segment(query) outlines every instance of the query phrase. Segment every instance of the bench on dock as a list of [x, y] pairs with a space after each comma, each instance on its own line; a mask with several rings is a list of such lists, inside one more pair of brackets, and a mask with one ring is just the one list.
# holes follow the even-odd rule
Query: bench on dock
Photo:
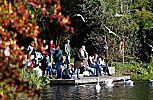
[[115, 67], [108, 67], [110, 74], [115, 75]]
[[[97, 83], [97, 77], [84, 77], [84, 75], [82, 74], [80, 74], [80, 79], [74, 79], [76, 78], [68, 79], [52, 79], [50, 80], [50, 84], [55, 85], [69, 85], [84, 84]], [[119, 80], [124, 78], [125, 80], [129, 80], [130, 78], [130, 76], [115, 76], [115, 67], [108, 67], [111, 75], [114, 75], [112, 76], [106, 76], [108, 75], [99, 76], [99, 82], [102, 82], [109, 78], [109, 79], [113, 79], [113, 81], [120, 81], [122, 80]], [[71, 64], [72, 66], [74, 65], [72, 64]], [[93, 69], [94, 71], [94, 68]]]

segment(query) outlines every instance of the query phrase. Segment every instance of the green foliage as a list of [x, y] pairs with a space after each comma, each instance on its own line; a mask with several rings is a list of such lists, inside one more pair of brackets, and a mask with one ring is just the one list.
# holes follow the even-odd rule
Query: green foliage
[[[147, 46], [147, 43], [153, 45], [152, 35], [153, 23], [152, 5], [151, 0], [90, 0], [78, 1], [74, 0], [68, 1], [64, 0], [63, 7], [63, 12], [72, 16], [77, 13], [80, 13], [84, 17], [86, 21], [85, 23], [79, 22], [76, 20], [81, 19], [80, 17], [72, 18], [72, 23], [75, 29], [76, 35], [73, 35], [75, 36], [71, 38], [71, 45], [74, 47], [79, 47], [79, 45], [84, 44], [85, 44], [87, 48], [86, 48], [89, 53], [94, 52], [98, 53], [105, 56], [106, 52], [104, 48], [105, 44], [105, 36], [107, 35], [108, 55], [108, 59], [112, 59], [121, 60], [120, 55], [118, 52], [119, 43], [121, 38], [124, 38], [125, 46], [125, 56], [127, 56], [130, 58], [138, 58], [142, 61], [145, 62], [149, 62], [150, 60], [150, 47]], [[108, 27], [114, 32], [120, 36], [120, 39], [118, 38], [112, 34], [108, 34], [108, 30], [104, 27], [104, 25]], [[123, 16], [114, 16], [117, 14], [121, 14]], [[68, 9], [68, 8], [72, 8], [73, 9]], [[77, 25], [80, 24], [80, 27]]]
[[[30, 3], [28, 4], [28, 8], [31, 12], [31, 13], [37, 21], [37, 22], [39, 26], [40, 33], [38, 37], [41, 38], [46, 39], [50, 41], [52, 39], [53, 39], [55, 43], [56, 45], [59, 44], [58, 45], [64, 42], [64, 41], [71, 35], [66, 33], [73, 33], [73, 27], [70, 27], [70, 23], [71, 24], [69, 16], [68, 17], [66, 13], [65, 16], [66, 14], [66, 18], [61, 12], [62, 8], [59, 1], [57, 0], [54, 1], [49, 2], [47, 1], [42, 1], [38, 3], [40, 5]], [[58, 41], [58, 43], [55, 42], [56, 41]]]
[[[1, 0], [0, 3], [0, 16], [1, 14], [0, 21], [0, 99], [5, 100], [10, 100], [12, 96], [13, 98], [18, 100], [18, 97], [24, 96], [28, 98], [30, 97], [32, 98], [39, 95], [39, 91], [36, 89], [40, 88], [41, 83], [41, 79], [38, 76], [37, 72], [36, 72], [31, 69], [23, 69], [27, 63], [27, 58], [29, 59], [30, 55], [27, 56], [24, 51], [25, 47], [24, 46], [28, 43], [24, 44], [26, 40], [26, 39], [31, 40], [35, 39], [34, 43], [36, 47], [37, 45], [43, 43], [41, 43], [41, 39], [37, 39], [40, 37], [44, 39], [46, 37], [49, 41], [52, 37], [58, 43], [55, 44], [60, 44], [68, 34], [66, 33], [75, 33], [73, 32], [73, 28], [69, 26], [71, 24], [69, 16], [66, 16], [62, 15], [61, 11], [60, 0]], [[39, 48], [39, 51], [43, 51], [43, 46], [39, 45], [38, 49], [37, 47], [36, 48], [36, 52]], [[33, 63], [29, 66], [31, 67], [35, 66], [35, 63]], [[49, 79], [45, 79], [47, 83], [49, 83]], [[6, 50], [9, 54], [7, 55], [5, 54]], [[8, 48], [10, 49], [5, 49]]]
[[45, 85], [46, 86], [50, 84], [50, 80], [49, 76], [44, 76], [40, 78], [42, 79], [41, 80], [43, 84], [42, 83], [43, 87]]
[[42, 84], [42, 80], [37, 71], [32, 69], [23, 68], [22, 70], [21, 68], [21, 75], [24, 81], [25, 80], [29, 80], [29, 84], [31, 88], [35, 88], [34, 87], [38, 89], [40, 88]]
[[148, 11], [144, 8], [141, 9], [143, 10], [136, 10], [135, 16], [134, 17], [136, 21], [136, 22], [139, 26], [140, 27], [144, 27], [145, 30], [149, 30], [153, 28], [153, 13], [149, 11]]
[[130, 75], [133, 80], [147, 80], [152, 79], [153, 75], [153, 65], [152, 61], [151, 63], [143, 63], [132, 61], [129, 62], [124, 64], [122, 63], [113, 63], [113, 67], [114, 65], [116, 69], [116, 75]]
[[147, 45], [149, 44], [153, 44], [152, 36], [153, 36], [152, 32], [153, 26], [153, 20], [152, 5], [150, 0], [136, 0], [132, 2], [130, 8], [131, 6], [131, 15], [133, 16], [132, 18], [134, 21], [136, 25], [138, 30], [137, 33], [137, 44], [136, 48], [137, 53], [136, 54], [138, 55], [135, 55], [141, 59], [141, 61], [145, 62], [149, 62], [151, 57], [150, 58], [151, 54], [151, 50], [149, 46]]
[[74, 57], [70, 59], [70, 63], [74, 63]]

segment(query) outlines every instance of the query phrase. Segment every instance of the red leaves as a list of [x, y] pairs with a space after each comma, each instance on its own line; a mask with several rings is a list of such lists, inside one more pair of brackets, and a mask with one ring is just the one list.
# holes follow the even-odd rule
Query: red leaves
[[9, 20], [4, 20], [4, 26], [7, 27], [9, 23]]
[[[10, 89], [14, 86], [18, 87], [16, 92], [23, 92], [23, 91], [27, 93], [27, 96], [31, 96], [34, 95], [27, 84], [25, 86], [25, 81], [23, 80], [19, 71], [19, 67], [23, 68], [25, 63], [24, 62], [25, 59], [23, 49], [25, 48], [20, 48], [16, 43], [17, 39], [16, 41], [17, 33], [21, 33], [24, 37], [37, 38], [37, 37], [40, 32], [37, 21], [38, 22], [36, 10], [33, 11], [35, 12], [30, 11], [27, 8], [27, 4], [31, 4], [34, 8], [40, 9], [40, 12], [37, 14], [42, 14], [43, 17], [46, 16], [50, 17], [50, 22], [57, 21], [58, 19], [58, 22], [57, 22], [63, 31], [68, 32], [72, 31], [70, 32], [74, 33], [74, 28], [70, 27], [69, 25], [71, 24], [69, 16], [65, 17], [62, 15], [61, 11], [62, 7], [60, 5], [60, 0], [54, 1], [54, 6], [51, 7], [52, 12], [49, 12], [47, 7], [46, 9], [46, 2], [52, 3], [52, 0], [43, 0], [28, 0], [28, 2], [23, 3], [22, 0], [17, 0], [19, 1], [15, 3], [15, 7], [14, 7], [10, 4], [2, 4], [0, 7], [1, 11], [0, 16], [0, 36], [1, 34], [0, 41], [0, 47], [1, 51], [0, 52], [0, 57], [5, 61], [0, 61], [0, 73], [3, 73], [2, 77], [6, 77], [1, 80], [2, 82], [6, 82], [3, 88], [6, 88], [10, 93], [9, 89]], [[42, 48], [40, 47], [44, 44], [41, 44], [41, 38], [40, 40], [39, 38], [35, 45], [38, 45], [38, 50], [42, 50], [44, 54], [47, 54], [43, 47]], [[3, 52], [7, 46], [9, 46], [11, 55], [7, 57], [4, 56]], [[43, 27], [44, 28], [48, 28], [48, 23], [47, 25], [45, 21]], [[9, 25], [13, 30], [17, 30], [15, 32], [9, 29], [8, 28]], [[32, 63], [31, 68], [33, 68], [33, 64]], [[6, 85], [7, 82], [10, 85]], [[55, 34], [57, 33], [59, 32], [55, 32]], [[38, 41], [39, 44], [37, 44]]]
[[74, 29], [75, 28], [71, 27], [71, 32], [74, 33]]
[[36, 36], [40, 33], [39, 30], [35, 30], [34, 33]]
[[34, 7], [34, 9], [38, 6], [32, 1], [34, 0], [29, 0], [30, 4]]
[[71, 29], [70, 28], [69, 26], [66, 26], [65, 32], [67, 32]]
[[46, 14], [46, 8], [41, 8], [41, 12], [44, 17]]
[[27, 0], [32, 3], [35, 1], [33, 0]]
[[53, 1], [51, 0], [47, 0], [47, 2], [51, 3]]
[[50, 22], [52, 22], [54, 18], [51, 14], [50, 17]]
[[21, 1], [23, 0], [18, 0], [19, 3], [23, 2]]
[[22, 15], [24, 15], [26, 12], [25, 8], [23, 7], [22, 6], [20, 10]]
[[0, 23], [2, 23], [2, 20], [0, 18]]
[[0, 29], [0, 33], [2, 36], [3, 33], [2, 29]]

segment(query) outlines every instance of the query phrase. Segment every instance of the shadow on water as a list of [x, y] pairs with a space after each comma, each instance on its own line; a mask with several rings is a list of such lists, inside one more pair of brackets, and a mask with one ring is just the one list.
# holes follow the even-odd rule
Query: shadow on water
[[124, 84], [119, 83], [115, 83], [114, 87], [110, 88], [105, 87], [105, 85], [101, 84], [101, 88], [100, 93], [96, 93], [96, 87], [95, 89], [96, 84], [78, 85], [62, 85], [50, 86], [49, 88], [45, 88], [41, 90], [41, 95], [39, 100], [153, 100], [153, 84], [152, 86], [149, 82], [143, 81], [136, 81], [133, 87], [129, 87], [122, 85]]

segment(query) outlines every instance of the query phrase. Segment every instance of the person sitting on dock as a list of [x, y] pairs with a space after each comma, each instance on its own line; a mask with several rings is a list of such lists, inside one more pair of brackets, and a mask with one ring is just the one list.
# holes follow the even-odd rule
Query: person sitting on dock
[[[63, 71], [62, 72], [62, 79], [71, 79], [71, 78], [73, 74], [73, 72], [71, 66], [68, 64], [64, 64], [66, 65]], [[67, 63], [66, 61], [65, 63]]]
[[112, 76], [111, 75], [109, 72], [109, 70], [104, 61], [104, 58], [102, 57], [98, 57], [98, 63], [99, 63], [101, 70], [102, 68], [105, 75], [107, 71], [108, 76]]
[[94, 55], [90, 55], [88, 61], [89, 67], [97, 69], [96, 70], [96, 75], [94, 76], [98, 77], [99, 75], [100, 68], [99, 64], [97, 64], [94, 60]]

